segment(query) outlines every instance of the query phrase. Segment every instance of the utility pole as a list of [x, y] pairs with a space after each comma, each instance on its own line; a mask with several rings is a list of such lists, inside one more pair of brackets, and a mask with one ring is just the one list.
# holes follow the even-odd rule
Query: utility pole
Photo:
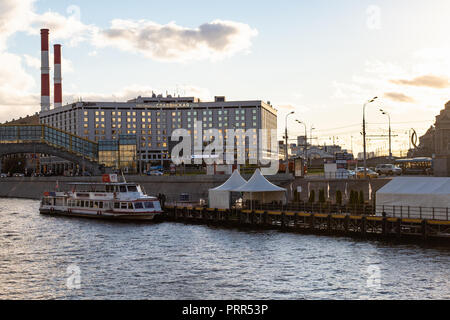
[[392, 157], [391, 140], [391, 123], [390, 114], [387, 112], [381, 109], [379, 110], [381, 111], [383, 115], [387, 115], [388, 116], [389, 124], [389, 158], [391, 161]]
[[287, 124], [287, 120], [288, 116], [294, 114], [295, 112], [293, 111], [289, 113], [288, 113], [285, 118], [285, 152], [286, 170], [286, 174], [290, 173], [289, 172], [289, 168], [288, 151], [288, 137]]
[[366, 146], [366, 139], [365, 120], [365, 109], [366, 105], [375, 101], [378, 97], [374, 97], [374, 98], [366, 102], [363, 106], [363, 151], [364, 169], [364, 178], [367, 178], [367, 165]]

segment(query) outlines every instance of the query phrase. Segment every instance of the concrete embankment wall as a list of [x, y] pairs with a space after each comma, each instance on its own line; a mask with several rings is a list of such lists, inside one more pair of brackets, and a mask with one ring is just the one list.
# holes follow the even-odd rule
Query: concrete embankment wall
[[[201, 198], [206, 199], [208, 195], [208, 189], [216, 187], [225, 182], [229, 176], [221, 175], [212, 176], [204, 175], [193, 175], [191, 176], [126, 176], [127, 181], [141, 184], [144, 188], [147, 194], [154, 195], [161, 193], [166, 195], [167, 200], [178, 200], [181, 193], [188, 193], [193, 201]], [[45, 191], [54, 191], [57, 181], [60, 190], [72, 190], [67, 184], [71, 182], [101, 182], [101, 177], [10, 177], [0, 179], [0, 197], [38, 199], [40, 199]], [[273, 183], [283, 186], [290, 183], [294, 178], [281, 174], [267, 178]], [[248, 180], [251, 176], [243, 176]]]
[[[165, 194], [168, 201], [178, 201], [180, 193], [188, 193], [191, 199], [196, 201], [202, 198], [207, 200], [208, 194], [208, 189], [216, 187], [225, 182], [229, 176], [221, 175], [212, 176], [204, 175], [193, 175], [191, 176], [126, 176], [127, 182], [135, 182], [141, 184], [149, 195]], [[10, 177], [0, 179], [0, 197], [40, 199], [45, 191], [54, 191], [57, 181], [59, 186], [60, 190], [72, 190], [67, 184], [71, 182], [101, 182], [101, 177]], [[362, 190], [365, 195], [365, 199], [368, 199], [369, 189], [369, 185], [367, 181], [363, 180], [347, 180], [339, 179], [333, 180], [293, 178], [282, 174], [274, 176], [269, 176], [268, 179], [275, 184], [287, 188], [289, 198], [293, 199], [298, 186], [301, 186], [302, 190], [300, 194], [300, 200], [308, 200], [308, 185], [310, 190], [315, 190], [316, 200], [318, 199], [319, 190], [322, 189], [327, 193], [327, 185], [330, 184], [330, 200], [334, 201], [337, 189], [341, 191], [343, 196], [347, 185], [348, 194], [352, 190], [358, 191]], [[371, 187], [373, 194], [391, 180], [389, 179], [380, 178], [371, 180]], [[250, 176], [243, 176], [247, 181]]]

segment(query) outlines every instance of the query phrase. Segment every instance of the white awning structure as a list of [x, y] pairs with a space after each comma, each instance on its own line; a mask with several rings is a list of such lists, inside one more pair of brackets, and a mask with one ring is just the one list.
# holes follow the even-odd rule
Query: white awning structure
[[286, 189], [277, 186], [268, 181], [261, 173], [260, 169], [257, 169], [247, 183], [239, 187], [232, 190], [232, 191], [237, 192], [244, 192], [244, 200], [255, 200], [261, 203], [282, 202], [284, 205], [287, 201], [286, 194]]
[[436, 217], [443, 214], [446, 210], [450, 210], [450, 178], [442, 177], [399, 177], [392, 180], [376, 192], [377, 215], [382, 214], [383, 208], [385, 213], [390, 216], [395, 214], [397, 217], [401, 211], [403, 216], [406, 216], [408, 212], [410, 217], [432, 218], [433, 211]]
[[209, 189], [209, 208], [225, 209], [229, 209], [231, 204], [230, 205], [231, 197], [231, 191], [242, 186], [246, 183], [246, 180], [240, 175], [239, 170], [235, 170], [228, 180], [223, 184], [213, 189]]

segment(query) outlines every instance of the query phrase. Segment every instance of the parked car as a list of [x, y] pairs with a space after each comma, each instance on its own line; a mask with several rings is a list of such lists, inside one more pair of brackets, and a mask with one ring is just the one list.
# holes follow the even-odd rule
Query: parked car
[[355, 178], [356, 176], [356, 172], [353, 170], [347, 170], [348, 174], [348, 177], [351, 178]]
[[22, 173], [15, 173], [14, 172], [13, 177], [23, 177], [26, 176]]
[[6, 178], [9, 176], [5, 173], [1, 173], [0, 176], [0, 178]]
[[[368, 168], [366, 168], [366, 171], [367, 177], [372, 178], [376, 178], [378, 177], [378, 173]], [[358, 167], [356, 170], [356, 177], [359, 178], [364, 178], [365, 172], [363, 171], [365, 171], [363, 167]]]
[[154, 170], [147, 172], [147, 175], [156, 176], [162, 176], [163, 174], [163, 172], [157, 170]]
[[380, 164], [376, 166], [375, 171], [380, 175], [384, 174], [387, 175], [401, 175], [402, 173], [402, 169], [399, 167], [392, 164]]

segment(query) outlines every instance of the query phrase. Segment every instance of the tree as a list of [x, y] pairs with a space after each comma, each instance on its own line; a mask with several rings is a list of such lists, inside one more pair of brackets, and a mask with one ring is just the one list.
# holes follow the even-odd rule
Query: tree
[[320, 191], [319, 189], [319, 201], [320, 203], [324, 203], [325, 201], [325, 192], [322, 188]]
[[362, 204], [360, 205], [364, 204], [364, 192], [361, 190], [360, 189], [359, 196], [359, 204]]
[[350, 197], [349, 201], [350, 205], [354, 205], [355, 203], [355, 192], [356, 191], [352, 190], [350, 192]]

